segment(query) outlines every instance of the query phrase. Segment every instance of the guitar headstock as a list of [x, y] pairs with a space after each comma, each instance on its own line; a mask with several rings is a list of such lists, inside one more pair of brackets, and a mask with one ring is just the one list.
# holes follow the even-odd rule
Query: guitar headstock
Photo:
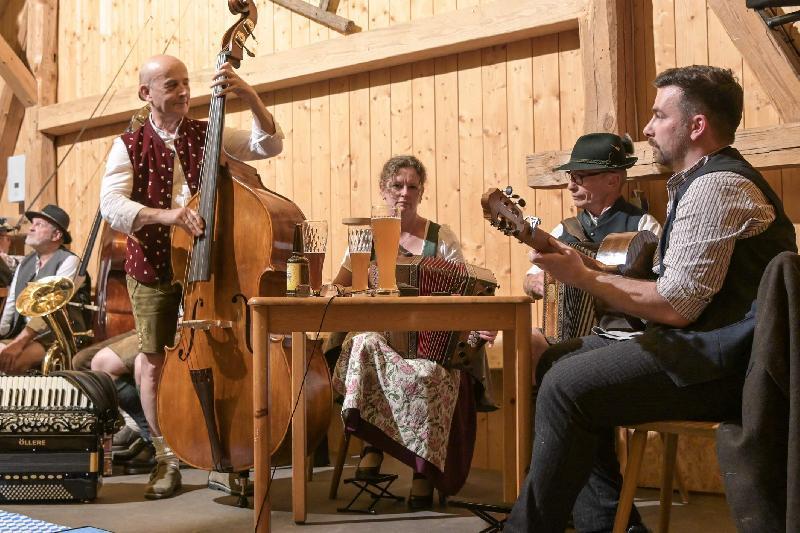
[[522, 209], [526, 204], [524, 199], [513, 193], [513, 189], [509, 186], [503, 191], [496, 188], [490, 189], [482, 195], [481, 202], [484, 218], [494, 227], [509, 236], [513, 236], [523, 242], [527, 241], [525, 237], [530, 235], [531, 229], [531, 224], [525, 217]]

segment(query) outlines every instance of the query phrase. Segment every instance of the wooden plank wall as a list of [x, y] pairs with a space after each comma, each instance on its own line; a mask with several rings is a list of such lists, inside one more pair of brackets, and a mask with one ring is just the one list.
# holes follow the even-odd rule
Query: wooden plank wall
[[[534, 151], [570, 148], [582, 131], [583, 99], [580, 47], [577, 31], [572, 31], [284, 89], [261, 96], [287, 135], [282, 155], [256, 165], [266, 186], [292, 198], [309, 218], [330, 220], [329, 252], [324, 271], [328, 280], [335, 274], [347, 239], [339, 220], [349, 216], [368, 216], [370, 204], [379, 198], [376, 182], [382, 163], [394, 153], [415, 153], [430, 171], [421, 209], [423, 215], [450, 225], [461, 238], [467, 260], [494, 269], [500, 283], [500, 294], [518, 294], [528, 264], [523, 247], [492, 230], [482, 219], [477, 202], [486, 187], [512, 184], [549, 228], [574, 211], [567, 191], [535, 191], [525, 188], [524, 156]], [[212, 66], [220, 37], [233, 20], [222, 0], [138, 0], [61, 0], [59, 12], [59, 102], [136, 84], [138, 65], [151, 55], [165, 51], [183, 58], [190, 70]], [[650, 84], [656, 73], [668, 67], [708, 62], [733, 68], [746, 88], [745, 127], [778, 123], [778, 118], [756, 80], [705, 3], [692, 0], [628, 0], [633, 17], [632, 64], [627, 66], [626, 93], [635, 95], [635, 140], [641, 139], [655, 92]], [[68, 156], [75, 134], [58, 139], [58, 159], [66, 158], [58, 174], [58, 201], [73, 217], [74, 250], [80, 250], [95, 212], [103, 164], [113, 138], [125, 128], [122, 124], [86, 132]], [[463, 8], [489, 0], [343, 0], [337, 11], [366, 31]], [[262, 55], [325, 40], [347, 38], [265, 0], [258, 0], [257, 54]], [[474, 465], [499, 468], [498, 442], [500, 415], [481, 415]], [[796, 171], [774, 171], [768, 175], [794, 220], [800, 220]], [[666, 201], [663, 181], [633, 184], [647, 192], [654, 214], [662, 220]], [[232, 101], [227, 125], [249, 128], [249, 113]], [[7, 204], [3, 190], [0, 214], [16, 213], [18, 207]], [[5, 16], [0, 27], [7, 36], [14, 28]], [[198, 108], [192, 114], [202, 118], [208, 111]], [[25, 152], [24, 142], [18, 143], [17, 153]]]

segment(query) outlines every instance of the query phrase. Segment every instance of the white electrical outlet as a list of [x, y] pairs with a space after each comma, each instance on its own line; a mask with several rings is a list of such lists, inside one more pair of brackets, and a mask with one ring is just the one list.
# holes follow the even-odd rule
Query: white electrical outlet
[[25, 177], [26, 157], [23, 153], [19, 155], [8, 157], [7, 168], [7, 179], [6, 183], [7, 189], [7, 198], [9, 202], [25, 202]]

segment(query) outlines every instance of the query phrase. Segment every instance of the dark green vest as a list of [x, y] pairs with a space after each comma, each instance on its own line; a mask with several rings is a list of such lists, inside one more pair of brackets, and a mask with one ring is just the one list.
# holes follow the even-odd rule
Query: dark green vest
[[[616, 202], [598, 217], [596, 223], [584, 209], [575, 217], [579, 222], [587, 238], [592, 242], [600, 244], [608, 234], [638, 231], [640, 221], [646, 212], [640, 209], [619, 197]], [[566, 225], [564, 225], [564, 232], [559, 240], [566, 243], [576, 243], [584, 240], [580, 236], [574, 236], [568, 232]]]

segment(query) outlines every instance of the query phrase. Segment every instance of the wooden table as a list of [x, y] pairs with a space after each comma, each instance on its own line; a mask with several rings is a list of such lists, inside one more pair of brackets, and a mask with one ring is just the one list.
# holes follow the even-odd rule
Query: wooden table
[[[256, 531], [269, 531], [270, 505], [267, 497], [270, 463], [267, 384], [269, 371], [267, 354], [269, 334], [292, 334], [292, 369], [305, 368], [305, 331], [353, 331], [474, 330], [478, 329], [503, 331], [503, 485], [504, 500], [514, 501], [529, 466], [531, 450], [531, 376], [529, 350], [531, 327], [530, 299], [524, 296], [504, 297], [429, 296], [425, 297], [377, 297], [297, 298], [255, 297], [249, 301], [253, 314], [252, 335], [254, 351], [254, 378], [255, 492], [254, 506]], [[307, 468], [305, 401], [301, 388], [303, 372], [292, 372], [292, 397], [300, 402], [292, 422], [292, 497], [294, 521], [304, 523], [307, 512], [305, 475]]]

